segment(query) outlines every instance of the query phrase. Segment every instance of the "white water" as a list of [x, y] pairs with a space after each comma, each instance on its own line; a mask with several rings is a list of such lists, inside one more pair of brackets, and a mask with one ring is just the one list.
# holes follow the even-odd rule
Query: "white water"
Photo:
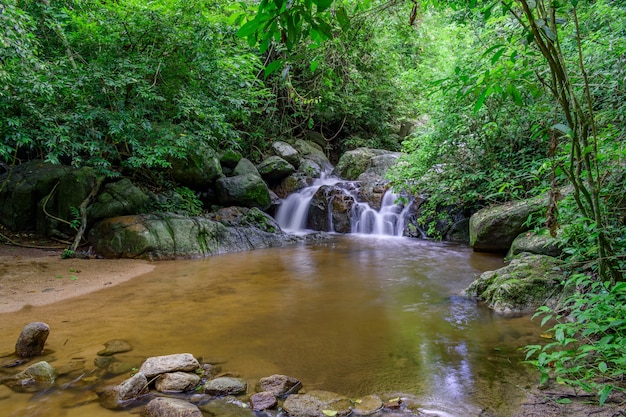
[[[395, 204], [399, 196], [390, 190], [386, 191], [383, 197], [380, 210], [373, 209], [368, 203], [357, 201], [357, 193], [346, 190], [347, 194], [351, 195], [355, 201], [351, 214], [351, 233], [385, 236], [402, 236], [405, 225], [405, 218], [410, 205]], [[315, 180], [312, 186], [307, 187], [300, 191], [289, 195], [283, 202], [277, 211], [276, 218], [277, 222], [284, 231], [292, 233], [303, 232], [307, 230], [307, 219], [311, 201], [318, 189], [325, 185], [335, 185], [343, 180], [336, 177], [323, 175], [320, 179]], [[329, 210], [330, 225], [332, 230], [332, 214]]]
[[334, 185], [342, 180], [337, 177], [333, 177], [323, 173], [319, 179], [316, 179], [312, 185], [288, 196], [282, 203], [278, 209], [276, 216], [276, 220], [280, 226], [282, 230], [292, 233], [306, 231], [307, 218], [311, 200], [319, 188], [324, 185]]
[[369, 234], [391, 236], [403, 236], [405, 224], [405, 217], [410, 205], [396, 204], [399, 196], [388, 189], [383, 196], [380, 210], [376, 211], [367, 203], [361, 203], [357, 202], [352, 208], [351, 229], [351, 233]]

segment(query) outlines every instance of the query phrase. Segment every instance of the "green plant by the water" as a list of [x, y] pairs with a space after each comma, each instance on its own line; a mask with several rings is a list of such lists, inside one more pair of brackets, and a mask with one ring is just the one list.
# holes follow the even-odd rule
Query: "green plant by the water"
[[525, 348], [527, 362], [533, 365], [540, 371], [542, 384], [553, 378], [560, 384], [564, 384], [597, 395], [600, 404], [604, 404], [612, 392], [616, 390], [624, 391], [624, 379], [626, 375], [626, 282], [613, 283], [609, 282], [600, 282], [585, 274], [576, 274], [567, 281], [566, 288], [576, 291], [564, 301], [564, 310], [559, 311], [546, 307], [541, 307], [534, 317], [542, 316], [541, 326], [554, 323], [547, 332], [554, 340], [546, 345], [530, 345]]

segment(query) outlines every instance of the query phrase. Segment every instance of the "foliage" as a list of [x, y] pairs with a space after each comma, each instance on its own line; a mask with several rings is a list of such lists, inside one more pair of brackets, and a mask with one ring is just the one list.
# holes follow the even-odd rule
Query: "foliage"
[[164, 193], [151, 207], [152, 210], [163, 212], [170, 212], [193, 216], [197, 216], [203, 213], [203, 204], [192, 190], [186, 187], [177, 187], [176, 189]]
[[50, 161], [95, 166], [110, 174], [122, 168], [167, 167], [172, 156], [180, 156], [188, 140], [199, 139], [216, 149], [242, 146], [241, 132], [268, 93], [256, 77], [260, 68], [258, 59], [234, 38], [235, 28], [223, 20], [212, 17], [211, 8], [200, 1], [163, 0], [150, 2], [127, 0], [119, 2], [103, 2], [92, 0], [12, 3], [5, 7], [3, 25], [10, 27], [15, 20], [17, 31], [8, 31], [5, 49], [20, 52], [11, 59], [3, 59], [2, 79], [7, 81], [0, 108], [0, 131], [4, 138], [0, 158], [10, 162], [13, 155], [23, 158], [41, 157]]
[[554, 377], [557, 383], [569, 385], [598, 395], [599, 403], [604, 404], [613, 390], [624, 390], [622, 383], [626, 374], [626, 283], [601, 282], [585, 274], [576, 274], [567, 281], [566, 288], [575, 288], [576, 292], [564, 301], [567, 314], [542, 306], [535, 316], [543, 316], [541, 324], [556, 322], [548, 331], [554, 341], [543, 346], [539, 345], [525, 346], [527, 361], [536, 367], [541, 373], [541, 383], [545, 384], [550, 377]]

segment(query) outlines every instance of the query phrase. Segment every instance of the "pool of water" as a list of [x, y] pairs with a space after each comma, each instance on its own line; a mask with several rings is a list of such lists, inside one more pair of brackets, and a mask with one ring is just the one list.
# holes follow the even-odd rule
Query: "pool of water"
[[[425, 410], [434, 410], [454, 416], [478, 416], [484, 409], [506, 417], [523, 398], [523, 389], [535, 377], [522, 365], [520, 347], [537, 341], [539, 329], [528, 317], [505, 318], [458, 294], [480, 273], [503, 265], [502, 257], [477, 253], [464, 246], [408, 239], [337, 235], [329, 240], [298, 246], [253, 251], [198, 260], [160, 262], [153, 272], [114, 287], [54, 305], [33, 307], [14, 313], [0, 314], [0, 352], [11, 351], [23, 326], [30, 321], [44, 321], [52, 327], [45, 358], [56, 368], [83, 359], [87, 371], [94, 369], [93, 360], [108, 339], [125, 339], [135, 348], [117, 358], [140, 365], [145, 357], [187, 352], [248, 380], [251, 386], [262, 377], [278, 373], [299, 378], [306, 389], [324, 389], [355, 397], [369, 394], [402, 393], [414, 396]], [[75, 397], [85, 393], [60, 389], [34, 395], [13, 392], [0, 385], [0, 416], [98, 416], [126, 415], [100, 408], [96, 402], [73, 407]], [[124, 374], [102, 382], [103, 386], [119, 382], [130, 375]]]

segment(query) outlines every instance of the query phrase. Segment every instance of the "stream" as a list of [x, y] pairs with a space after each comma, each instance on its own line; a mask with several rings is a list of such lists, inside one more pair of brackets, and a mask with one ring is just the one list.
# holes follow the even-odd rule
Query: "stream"
[[[535, 382], [535, 376], [519, 362], [524, 358], [518, 347], [537, 342], [539, 328], [528, 318], [503, 318], [459, 293], [481, 272], [498, 268], [504, 263], [499, 256], [474, 252], [465, 246], [394, 237], [335, 235], [329, 239], [307, 244], [224, 255], [204, 259], [160, 262], [153, 272], [111, 288], [49, 306], [34, 307], [0, 315], [0, 352], [12, 351], [22, 327], [30, 321], [45, 321], [52, 327], [43, 358], [58, 368], [72, 361], [84, 361], [87, 372], [95, 369], [94, 357], [109, 339], [126, 339], [135, 349], [116, 358], [139, 366], [146, 357], [187, 352], [207, 362], [219, 363], [223, 371], [244, 377], [252, 388], [259, 378], [278, 373], [300, 378], [306, 390], [323, 389], [355, 397], [371, 394], [400, 393], [414, 397], [422, 409], [443, 416], [479, 416], [484, 409], [503, 417], [511, 414], [524, 396], [523, 388]], [[79, 389], [58, 389], [36, 394], [16, 393], [0, 385], [0, 416], [94, 417], [131, 414], [103, 409], [95, 402], [73, 406], [84, 393]], [[113, 385], [128, 377], [130, 373], [107, 377], [101, 385]], [[69, 382], [69, 377], [61, 378], [56, 386]]]

